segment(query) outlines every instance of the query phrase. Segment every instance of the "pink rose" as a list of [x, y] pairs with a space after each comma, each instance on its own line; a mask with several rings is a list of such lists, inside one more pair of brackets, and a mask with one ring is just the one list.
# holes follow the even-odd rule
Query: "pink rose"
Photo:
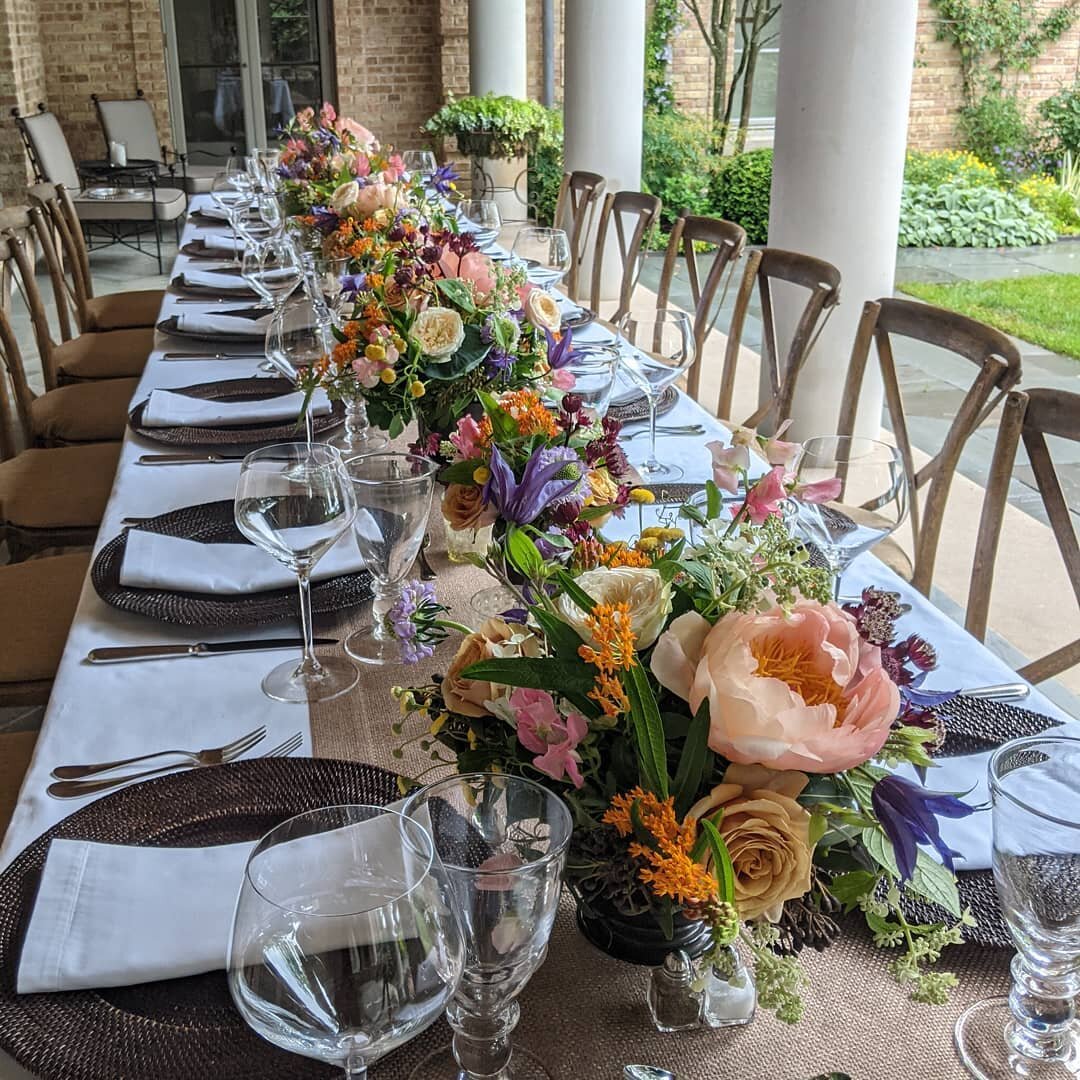
[[518, 739], [527, 750], [538, 755], [533, 760], [533, 765], [552, 779], [561, 780], [565, 774], [577, 789], [585, 783], [578, 768], [581, 759], [575, 748], [586, 737], [588, 730], [587, 721], [578, 713], [569, 713], [565, 718], [560, 714], [551, 695], [543, 690], [517, 688], [509, 695], [508, 704], [515, 715]]
[[553, 369], [550, 373], [550, 380], [553, 387], [563, 391], [568, 391], [573, 389], [576, 383], [576, 377], [572, 372], [565, 368]]
[[732, 494], [737, 494], [740, 480], [740, 471], [744, 472], [749, 469], [749, 452], [746, 446], [734, 445], [725, 448], [718, 439], [706, 444], [712, 455], [713, 479], [717, 487]]
[[783, 466], [776, 466], [752, 487], [748, 492], [744, 507], [746, 514], [754, 524], [760, 525], [769, 517], [780, 512], [780, 504], [788, 495], [784, 484], [785, 472]]
[[458, 420], [455, 432], [450, 434], [449, 440], [461, 456], [462, 460], [485, 455], [480, 443], [482, 434], [480, 426], [475, 419], [470, 416], [466, 416]]
[[778, 607], [763, 614], [729, 613], [712, 626], [694, 611], [676, 618], [656, 643], [650, 666], [660, 684], [688, 702], [692, 713], [708, 700], [710, 721], [709, 747], [733, 762], [817, 773], [841, 772], [867, 761], [882, 748], [900, 706], [899, 690], [881, 667], [880, 651], [860, 639], [853, 619], [835, 605], [800, 600], [788, 616]]
[[[377, 149], [378, 143], [375, 137], [371, 131], [351, 118], [341, 118], [338, 124], [339, 130], [350, 134], [366, 149], [370, 150]], [[368, 175], [364, 173], [359, 175]]]
[[482, 298], [491, 292], [495, 285], [494, 264], [488, 256], [476, 251], [471, 251], [462, 256], [446, 250], [438, 263], [444, 277], [461, 279], [472, 283], [475, 287], [478, 297]]

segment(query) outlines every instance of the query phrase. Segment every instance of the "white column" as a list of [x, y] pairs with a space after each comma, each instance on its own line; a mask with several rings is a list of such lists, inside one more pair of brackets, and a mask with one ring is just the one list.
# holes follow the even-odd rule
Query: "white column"
[[[564, 33], [564, 91], [565, 169], [596, 172], [606, 177], [606, 191], [640, 190], [642, 143], [645, 18], [645, 0], [565, 0]], [[602, 297], [616, 300], [621, 272], [612, 229], [603, 262]], [[587, 295], [591, 278], [592, 246], [590, 242], [580, 278], [583, 295]]]
[[[776, 129], [769, 234], [770, 246], [812, 254], [836, 265], [842, 274], [841, 300], [800, 375], [793, 410], [795, 438], [835, 432], [852, 340], [864, 300], [892, 295], [914, 50], [918, 0], [785, 0], [782, 7]], [[859, 435], [878, 435], [883, 396], [874, 358], [867, 370], [857, 427]], [[783, 325], [794, 325], [790, 302], [784, 297]]]
[[[490, 92], [525, 99], [527, 94], [526, 0], [469, 0], [469, 42], [470, 92], [474, 95], [482, 95]], [[519, 177], [526, 167], [526, 159], [509, 160], [480, 159], [479, 165], [497, 190], [495, 197], [505, 221], [526, 218], [526, 208], [513, 190]], [[524, 196], [524, 180], [520, 190]]]

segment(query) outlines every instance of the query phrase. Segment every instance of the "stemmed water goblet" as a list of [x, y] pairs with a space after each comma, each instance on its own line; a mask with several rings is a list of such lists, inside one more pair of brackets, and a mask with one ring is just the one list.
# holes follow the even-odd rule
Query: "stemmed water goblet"
[[304, 645], [301, 662], [289, 661], [271, 670], [262, 680], [263, 693], [276, 701], [305, 703], [329, 700], [349, 691], [359, 681], [356, 667], [343, 658], [317, 658], [314, 653], [310, 584], [311, 574], [318, 562], [349, 529], [357, 512], [352, 489], [342, 472], [340, 456], [336, 450], [319, 444], [287, 443], [265, 447], [248, 454], [242, 464], [234, 502], [234, 516], [238, 528], [250, 541], [288, 567], [297, 576], [300, 598], [300, 614]]
[[275, 313], [281, 309], [302, 280], [302, 274], [292, 246], [281, 236], [271, 236], [253, 250], [245, 250], [242, 263], [242, 274], [256, 292], [267, 300]]
[[665, 393], [693, 364], [695, 357], [695, 344], [691, 320], [685, 312], [660, 308], [645, 316], [626, 314], [618, 326], [622, 339], [619, 349], [623, 368], [631, 380], [646, 397], [649, 409], [650, 441], [649, 455], [643, 463], [634, 462], [638, 472], [647, 480], [675, 481], [683, 475], [683, 470], [677, 466], [662, 462], [657, 457], [656, 434], [657, 409]]
[[411, 176], [420, 176], [426, 184], [437, 169], [437, 162], [434, 153], [428, 150], [407, 150], [402, 153], [402, 163], [404, 171]]
[[500, 210], [497, 202], [492, 199], [471, 199], [462, 201], [458, 206], [461, 217], [475, 227], [469, 230], [478, 246], [483, 248], [497, 240], [503, 224]]
[[969, 1007], [956, 1023], [955, 1044], [962, 1063], [976, 1080], [1063, 1080], [1080, 1075], [1080, 1031], [1076, 1000], [1080, 990], [1080, 739], [1049, 735], [1018, 739], [999, 747], [990, 758], [988, 771], [992, 810], [994, 881], [1004, 917], [1018, 950], [1012, 961], [1012, 986], [1009, 996], [982, 1001]]
[[593, 421], [601, 420], [606, 416], [610, 403], [620, 362], [620, 355], [617, 349], [611, 346], [595, 345], [575, 346], [575, 357], [567, 368], [575, 379], [571, 393], [580, 400], [583, 409]]
[[906, 518], [909, 507], [909, 483], [898, 448], [877, 440], [856, 436], [817, 436], [804, 442], [797, 470], [797, 486], [838, 481], [839, 494], [828, 502], [812, 502], [793, 497], [787, 510], [787, 517], [802, 538], [816, 544], [834, 576], [834, 597], [839, 597], [841, 575], [854, 558], [896, 531]]
[[254, 179], [248, 168], [247, 158], [240, 155], [234, 155], [227, 159], [224, 173], [230, 185], [238, 192], [244, 194], [250, 194], [254, 185]]
[[547, 289], [561, 281], [571, 266], [571, 250], [568, 235], [564, 230], [555, 228], [528, 226], [519, 230], [513, 243], [512, 254], [516, 259], [525, 261], [530, 267], [532, 275], [543, 288]]
[[474, 773], [454, 776], [421, 789], [406, 800], [402, 813], [423, 825], [433, 839], [438, 870], [460, 920], [465, 941], [464, 975], [446, 1011], [453, 1034], [452, 1044], [426, 1058], [412, 1074], [412, 1080], [467, 1080], [482, 1077], [504, 1080], [547, 1080], [549, 1074], [537, 1060], [512, 1046], [512, 1034], [520, 1015], [517, 997], [544, 960], [559, 901], [561, 876], [572, 829], [572, 818], [566, 805], [558, 796], [534, 781], [511, 775]]
[[255, 151], [262, 191], [270, 193], [276, 191], [279, 186], [279, 177], [277, 171], [280, 162], [281, 150], [268, 148]]
[[399, 645], [387, 626], [388, 616], [401, 594], [402, 584], [418, 554], [427, 526], [437, 465], [430, 459], [411, 454], [384, 452], [359, 456], [345, 461], [344, 468], [352, 485], [358, 511], [354, 526], [358, 546], [373, 580], [372, 624], [350, 635], [345, 641], [345, 651], [355, 659], [368, 664], [400, 663], [401, 656]]
[[346, 805], [315, 809], [280, 824], [258, 842], [248, 859], [235, 910], [227, 960], [229, 988], [238, 1011], [253, 1030], [275, 1046], [343, 1069], [347, 1080], [363, 1080], [370, 1064], [426, 1029], [443, 1011], [461, 975], [463, 952], [460, 928], [435, 872], [432, 839], [418, 823], [382, 806]]
[[235, 188], [227, 174], [221, 172], [212, 180], [210, 192], [211, 200], [218, 209], [223, 212], [232, 232], [235, 249], [235, 261], [240, 262], [239, 237], [237, 227], [238, 213], [247, 208], [247, 195]]

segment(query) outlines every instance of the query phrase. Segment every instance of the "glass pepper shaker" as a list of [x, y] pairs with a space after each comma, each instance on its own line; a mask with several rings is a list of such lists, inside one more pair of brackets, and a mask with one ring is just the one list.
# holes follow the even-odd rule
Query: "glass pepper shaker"
[[673, 1032], [695, 1028], [701, 1025], [705, 994], [703, 990], [695, 989], [693, 965], [687, 953], [681, 950], [675, 950], [666, 956], [663, 965], [652, 970], [648, 991], [648, 1006], [655, 1028], [662, 1032]]

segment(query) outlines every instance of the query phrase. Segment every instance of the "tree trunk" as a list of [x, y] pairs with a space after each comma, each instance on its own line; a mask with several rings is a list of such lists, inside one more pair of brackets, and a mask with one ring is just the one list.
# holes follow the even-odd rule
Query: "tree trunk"
[[744, 64], [738, 133], [736, 137], [735, 151], [740, 154], [745, 148], [752, 111], [753, 84], [762, 43], [761, 39], [765, 18], [765, 12], [770, 0], [748, 0], [754, 7], [749, 37], [744, 39]]

